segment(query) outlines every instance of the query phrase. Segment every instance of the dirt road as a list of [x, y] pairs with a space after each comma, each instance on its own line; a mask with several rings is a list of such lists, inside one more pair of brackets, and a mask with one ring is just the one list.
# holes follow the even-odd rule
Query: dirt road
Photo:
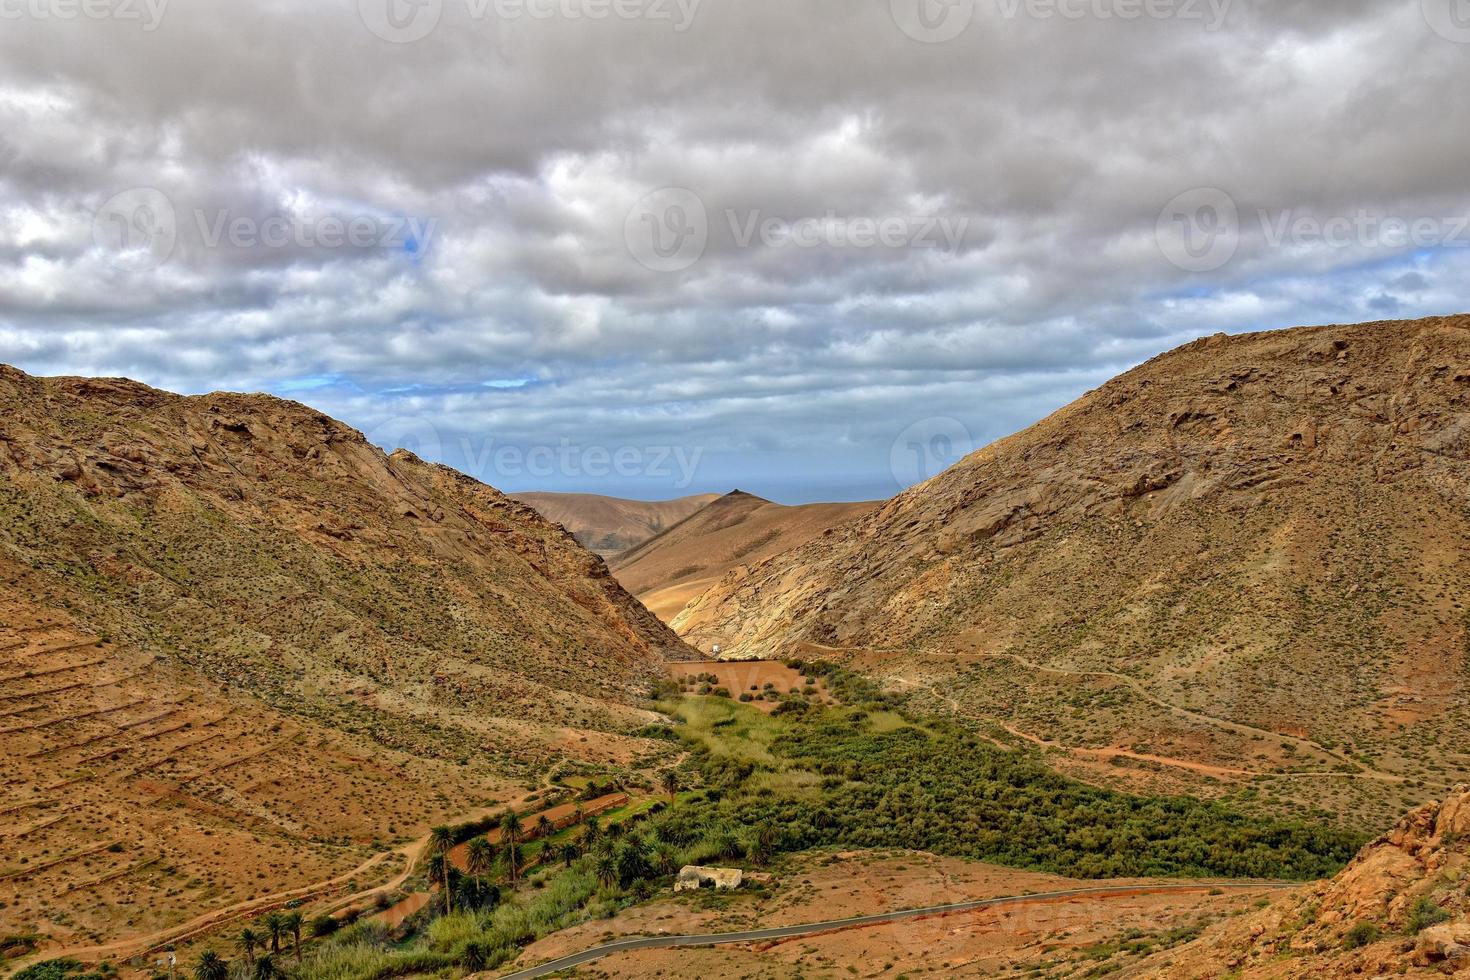
[[642, 937], [612, 942], [501, 976], [498, 980], [533, 980], [582, 965], [615, 953], [651, 949], [707, 946], [778, 940], [916, 919], [950, 915], [988, 908], [1055, 901], [1071, 898], [1104, 898], [1224, 889], [1297, 888], [1298, 884], [1269, 882], [1193, 882], [1173, 885], [1083, 888], [995, 898], [889, 913], [735, 933]]

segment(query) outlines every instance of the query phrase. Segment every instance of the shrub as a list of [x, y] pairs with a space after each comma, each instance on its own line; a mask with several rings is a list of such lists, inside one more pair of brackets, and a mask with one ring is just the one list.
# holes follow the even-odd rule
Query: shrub
[[1349, 930], [1344, 939], [1343, 945], [1346, 950], [1358, 949], [1371, 944], [1377, 942], [1381, 934], [1379, 927], [1371, 922], [1362, 921], [1357, 923]]
[[1427, 896], [1422, 896], [1412, 905], [1407, 923], [1407, 931], [1411, 934], [1416, 934], [1426, 928], [1447, 921], [1451, 916], [1449, 912], [1440, 906]]
[[312, 920], [309, 928], [310, 934], [315, 937], [324, 937], [337, 931], [341, 926], [339, 920], [327, 915], [323, 915]]

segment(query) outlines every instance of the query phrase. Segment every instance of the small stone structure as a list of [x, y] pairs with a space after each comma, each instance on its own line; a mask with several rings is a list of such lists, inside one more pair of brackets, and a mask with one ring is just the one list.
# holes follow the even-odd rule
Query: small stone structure
[[740, 888], [745, 879], [744, 871], [737, 869], [707, 868], [686, 865], [679, 873], [674, 884], [674, 892], [692, 891], [704, 888], [713, 888], [717, 890], [732, 890]]

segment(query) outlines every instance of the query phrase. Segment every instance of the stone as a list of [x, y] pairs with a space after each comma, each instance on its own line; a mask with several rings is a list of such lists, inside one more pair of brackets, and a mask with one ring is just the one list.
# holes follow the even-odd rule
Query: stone
[[712, 888], [718, 890], [734, 890], [740, 888], [744, 881], [744, 871], [737, 869], [705, 868], [694, 866], [686, 866], [679, 872], [674, 885], [674, 892], [693, 891], [705, 888]]

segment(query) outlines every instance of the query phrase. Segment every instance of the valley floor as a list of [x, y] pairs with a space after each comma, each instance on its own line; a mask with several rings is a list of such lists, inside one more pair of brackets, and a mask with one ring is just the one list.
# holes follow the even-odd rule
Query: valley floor
[[1281, 890], [1265, 884], [1222, 889], [1200, 882], [1194, 891], [1179, 892], [1180, 882], [1151, 879], [1084, 881], [915, 852], [894, 851], [805, 853], [781, 868], [770, 891], [670, 896], [628, 909], [611, 919], [585, 923], [535, 942], [506, 972], [511, 972], [623, 937], [719, 933], [793, 925], [997, 897], [1073, 889], [1117, 889], [1104, 894], [1061, 899], [1049, 898], [963, 913], [839, 930], [782, 940], [709, 948], [619, 952], [574, 970], [570, 976], [619, 978], [698, 977], [707, 980], [766, 977], [923, 976], [1067, 975], [1079, 966], [1118, 965], [1193, 938], [1204, 926], [1268, 902]]

